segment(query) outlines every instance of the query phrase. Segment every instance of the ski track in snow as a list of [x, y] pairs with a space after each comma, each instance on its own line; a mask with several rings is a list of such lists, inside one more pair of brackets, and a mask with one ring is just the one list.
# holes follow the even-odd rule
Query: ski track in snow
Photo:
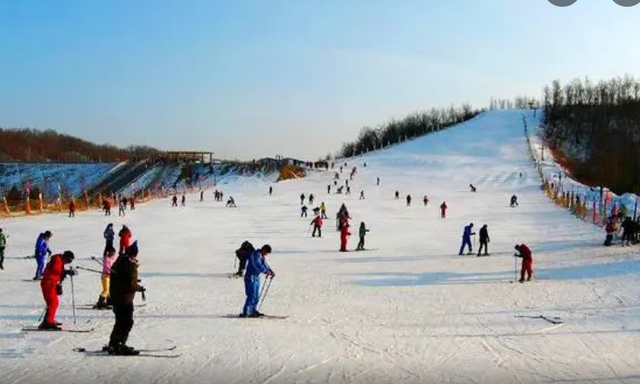
[[[636, 247], [601, 247], [602, 229], [576, 219], [541, 194], [538, 177], [529, 160], [522, 127], [522, 112], [533, 127], [536, 123], [529, 111], [492, 111], [460, 126], [352, 160], [340, 177], [343, 184], [352, 166], [358, 167], [350, 196], [326, 194], [326, 185], [333, 184], [333, 172], [310, 171], [308, 177], [274, 184], [274, 195], [269, 197], [264, 180], [232, 179], [222, 187], [226, 195], [236, 198], [238, 209], [228, 209], [207, 194], [204, 202], [199, 202], [199, 194], [188, 195], [187, 208], [170, 208], [167, 200], [144, 203], [125, 217], [104, 218], [98, 211], [80, 214], [74, 219], [53, 215], [7, 220], [0, 224], [10, 236], [4, 270], [0, 274], [0, 370], [3, 384], [48, 383], [134, 384], [147, 383], [392, 383], [640, 383], [639, 318], [640, 259]], [[96, 328], [91, 334], [19, 332], [22, 327], [36, 324], [43, 308], [39, 284], [26, 281], [33, 273], [35, 261], [23, 257], [31, 254], [36, 235], [47, 228], [54, 232], [51, 247], [56, 251], [73, 249], [79, 266], [98, 268], [88, 257], [103, 251], [102, 232], [107, 223], [129, 224], [140, 244], [140, 277], [147, 288], [147, 306], [135, 308], [135, 324], [128, 343], [142, 349], [177, 345], [178, 359], [132, 358], [86, 355], [71, 351], [75, 347], [98, 349], [107, 342], [114, 321], [111, 311], [77, 310], [77, 328]], [[244, 298], [243, 280], [227, 278], [234, 267], [234, 250], [247, 238], [256, 246], [270, 242], [275, 252], [267, 258], [277, 274], [262, 310], [269, 314], [291, 316], [286, 319], [239, 319], [228, 316], [240, 313]], [[370, 230], [365, 242], [369, 252], [339, 253], [334, 214], [344, 201], [353, 217], [349, 249], [356, 248], [358, 223], [365, 220]], [[489, 224], [491, 257], [458, 256], [462, 227], [472, 221], [477, 231], [485, 223]], [[321, 238], [311, 238], [309, 228], [312, 215], [301, 219], [299, 194], [315, 194], [317, 207], [324, 200], [329, 207]], [[513, 244], [527, 242], [534, 251], [534, 282], [516, 283]], [[77, 304], [93, 303], [100, 291], [99, 276], [83, 271], [74, 278]], [[58, 314], [66, 327], [73, 327], [70, 286], [67, 281]], [[450, 206], [445, 220], [440, 219], [438, 207], [443, 200]], [[517, 193], [520, 207], [509, 208], [509, 197]], [[560, 317], [563, 324], [552, 324], [539, 316]], [[414, 200], [408, 208], [404, 199], [409, 192]], [[431, 201], [425, 208], [421, 199], [426, 193]], [[467, 190], [470, 183], [479, 188], [475, 194]], [[397, 189], [401, 193], [398, 202], [392, 196]], [[367, 198], [358, 200], [362, 188]]]

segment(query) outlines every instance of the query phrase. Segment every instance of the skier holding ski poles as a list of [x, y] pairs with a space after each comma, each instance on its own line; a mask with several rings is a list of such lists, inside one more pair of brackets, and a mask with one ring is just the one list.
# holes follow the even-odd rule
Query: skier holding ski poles
[[525, 244], [521, 244], [519, 245], [515, 245], [515, 249], [519, 252], [514, 255], [515, 257], [522, 258], [521, 271], [521, 277], [519, 281], [520, 283], [524, 283], [525, 272], [527, 275], [527, 281], [531, 281], [533, 271], [532, 266], [533, 264], [532, 253], [529, 247]]
[[61, 330], [61, 323], [56, 322], [56, 315], [59, 303], [58, 296], [62, 294], [62, 282], [66, 276], [73, 276], [78, 273], [73, 269], [64, 269], [64, 264], [70, 264], [74, 259], [74, 253], [70, 251], [66, 251], [62, 254], [57, 254], [53, 255], [44, 270], [40, 284], [43, 296], [47, 306], [46, 313], [43, 321], [38, 328], [40, 330], [57, 331]]
[[242, 313], [238, 316], [243, 318], [252, 317], [261, 317], [265, 315], [257, 311], [257, 307], [260, 297], [259, 298], [260, 286], [260, 275], [265, 273], [268, 278], [274, 279], [275, 274], [265, 261], [265, 256], [272, 252], [270, 245], [266, 244], [259, 249], [250, 254], [247, 263], [247, 267], [244, 278], [244, 282], [246, 298]]

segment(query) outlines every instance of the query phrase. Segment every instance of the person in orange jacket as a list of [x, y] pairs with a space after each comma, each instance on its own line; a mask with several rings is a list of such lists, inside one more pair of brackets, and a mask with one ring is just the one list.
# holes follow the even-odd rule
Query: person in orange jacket
[[132, 234], [130, 229], [125, 225], [124, 224], [122, 228], [119, 232], [120, 241], [119, 246], [119, 253], [120, 255], [124, 253], [126, 249], [128, 249], [130, 245]]
[[65, 270], [63, 266], [70, 263], [74, 260], [74, 254], [70, 251], [66, 251], [62, 254], [53, 255], [45, 268], [41, 282], [41, 288], [44, 300], [47, 306], [46, 313], [43, 321], [38, 328], [42, 330], [61, 330], [61, 323], [56, 322], [56, 315], [59, 303], [58, 296], [62, 294], [62, 282], [67, 275], [73, 276], [77, 273], [72, 269]]
[[318, 234], [318, 237], [322, 237], [321, 234], [321, 228], [323, 224], [323, 220], [322, 220], [321, 216], [315, 216], [315, 217], [311, 222], [314, 226], [313, 228], [312, 237], [315, 237], [317, 231]]
[[341, 240], [340, 252], [347, 252], [347, 242], [348, 238], [351, 234], [349, 231], [349, 226], [348, 221], [347, 223], [346, 220], [341, 223], [340, 234], [340, 242]]

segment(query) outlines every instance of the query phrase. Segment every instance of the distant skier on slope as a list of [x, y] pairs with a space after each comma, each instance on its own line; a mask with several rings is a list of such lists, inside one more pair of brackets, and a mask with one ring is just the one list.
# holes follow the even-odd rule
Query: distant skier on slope
[[364, 190], [361, 190], [359, 200], [363, 200], [365, 199]]
[[237, 207], [235, 201], [232, 196], [230, 196], [226, 204], [226, 207]]
[[307, 217], [307, 213], [308, 207], [305, 205], [304, 204], [301, 208], [301, 217]]
[[314, 226], [313, 227], [312, 237], [315, 237], [317, 231], [318, 237], [322, 237], [321, 232], [321, 228], [323, 224], [323, 219], [319, 216], [315, 216], [313, 220], [312, 220], [310, 224]]
[[45, 233], [40, 233], [36, 241], [35, 250], [35, 257], [37, 265], [35, 276], [32, 280], [41, 280], [44, 271], [46, 258], [47, 256], [53, 254], [49, 247], [48, 243], [52, 236], [52, 232], [48, 231], [43, 232]]
[[271, 185], [269, 188], [269, 195], [271, 196], [273, 192], [273, 189]]
[[521, 277], [519, 281], [520, 283], [524, 283], [525, 272], [527, 275], [527, 281], [531, 281], [533, 270], [533, 264], [532, 253], [529, 247], [525, 244], [521, 244], [519, 245], [515, 245], [515, 249], [519, 252], [514, 255], [515, 256], [523, 259], [521, 266]]
[[304, 193], [303, 193], [300, 195], [301, 205], [304, 205], [305, 197], [306, 197]]
[[366, 233], [370, 231], [367, 229], [364, 222], [360, 222], [359, 233], [359, 242], [357, 246], [356, 250], [364, 250], [365, 240]]
[[308, 197], [308, 201], [309, 205], [313, 205], [314, 199], [315, 198], [313, 194], [310, 194]]
[[477, 256], [481, 256], [482, 250], [484, 246], [484, 256], [488, 256], [488, 244], [490, 240], [488, 232], [488, 227], [485, 223], [481, 228], [479, 232], [479, 249], [477, 255]]
[[186, 206], [186, 196], [187, 195], [183, 194], [181, 200], [181, 206], [184, 207]]
[[74, 253], [70, 251], [66, 251], [62, 254], [57, 254], [52, 256], [44, 271], [41, 283], [40, 282], [43, 297], [47, 305], [46, 314], [38, 329], [43, 330], [61, 330], [61, 323], [56, 322], [56, 315], [59, 303], [58, 296], [62, 294], [62, 282], [67, 275], [74, 276], [76, 273], [74, 269], [64, 270], [64, 264], [68, 264], [72, 262], [74, 258]]
[[172, 205], [170, 206], [174, 207], [178, 207], [178, 200], [177, 195], [174, 195], [172, 198]]
[[272, 252], [270, 245], [266, 244], [259, 249], [250, 254], [247, 263], [247, 267], [244, 279], [244, 282], [246, 298], [243, 308], [243, 312], [238, 316], [243, 317], [260, 317], [265, 315], [257, 311], [260, 298], [260, 274], [266, 274], [268, 278], [274, 279], [275, 274], [266, 262], [265, 256]]
[[2, 228], [0, 228], [0, 270], [4, 270], [4, 264], [3, 266], [5, 255], [4, 256], [5, 251], [7, 242], [7, 238], [5, 234], [4, 233]]
[[444, 202], [440, 205], [441, 217], [441, 218], [445, 218], [446, 216], [446, 211], [448, 207], [447, 208], [446, 202]]
[[76, 208], [76, 204], [74, 203], [73, 198], [69, 204], [69, 217], [71, 218], [75, 217]]
[[517, 201], [517, 197], [515, 194], [511, 196], [510, 203], [510, 207], [514, 207], [519, 206], [518, 202]]
[[398, 200], [399, 198], [399, 191], [396, 190], [395, 193], [395, 200]]
[[464, 229], [462, 237], [462, 243], [460, 247], [459, 254], [459, 255], [463, 255], [464, 250], [467, 245], [469, 249], [469, 254], [473, 253], [472, 245], [471, 240], [471, 236], [475, 235], [475, 232], [472, 232], [473, 228], [473, 223], [470, 223], [470, 224], [464, 227]]
[[320, 206], [321, 217], [324, 219], [328, 219], [326, 212], [327, 208], [325, 202], [322, 202]]
[[408, 208], [411, 204], [411, 199], [412, 201], [411, 195], [407, 195], [406, 198], [406, 205]]
[[472, 192], [476, 192], [476, 188], [477, 187], [473, 186], [473, 184], [469, 184], [470, 190]]
[[423, 204], [426, 208], [428, 206], [429, 200], [427, 195], [424, 195], [423, 200]]

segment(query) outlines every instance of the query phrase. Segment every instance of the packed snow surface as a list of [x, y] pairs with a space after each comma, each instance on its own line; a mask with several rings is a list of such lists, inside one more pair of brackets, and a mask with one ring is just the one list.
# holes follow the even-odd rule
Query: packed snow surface
[[[226, 198], [233, 195], [239, 208], [226, 208], [207, 191], [204, 202], [190, 194], [185, 208], [171, 208], [169, 200], [149, 202], [121, 217], [104, 218], [99, 211], [79, 213], [74, 220], [60, 214], [14, 219], [1, 223], [9, 237], [5, 270], [0, 272], [0, 375], [2, 384], [35, 383], [136, 383], [572, 383], [589, 382], [628, 383], [640, 381], [638, 272], [640, 268], [636, 247], [602, 247], [603, 232], [551, 203], [541, 192], [538, 176], [528, 157], [522, 124], [522, 111], [488, 112], [462, 125], [349, 161], [339, 181], [342, 185], [352, 166], [357, 166], [350, 196], [326, 193], [327, 185], [333, 183], [333, 172], [311, 172], [307, 178], [275, 184], [273, 197], [267, 194], [269, 184], [257, 179], [241, 179], [223, 186]], [[55, 233], [50, 246], [56, 251], [74, 250], [78, 266], [100, 269], [89, 257], [102, 255], [102, 231], [108, 222], [129, 225], [140, 244], [141, 282], [147, 289], [146, 306], [137, 308], [129, 344], [140, 349], [177, 345], [178, 358], [88, 356], [72, 351], [75, 346], [95, 350], [107, 343], [113, 322], [112, 312], [77, 309], [77, 325], [73, 326], [71, 286], [67, 280], [58, 315], [66, 328], [96, 328], [92, 333], [20, 333], [21, 327], [36, 324], [44, 306], [38, 283], [27, 281], [34, 274], [33, 245], [39, 232], [49, 229]], [[234, 251], [246, 238], [257, 246], [268, 242], [274, 250], [267, 258], [276, 275], [261, 311], [270, 314], [291, 316], [286, 319], [238, 319], [244, 299], [243, 280], [227, 278], [234, 267]], [[358, 224], [363, 220], [370, 230], [365, 243], [371, 251], [340, 253], [334, 213], [344, 201], [352, 217], [349, 249], [356, 249]], [[488, 223], [490, 257], [458, 256], [463, 227], [473, 221], [476, 230]], [[300, 193], [316, 195], [315, 207], [325, 200], [330, 210], [320, 239], [310, 237], [309, 218], [300, 218]], [[534, 282], [514, 283], [514, 244], [524, 242], [534, 250]], [[84, 271], [73, 279], [77, 305], [94, 304], [100, 292], [99, 275]], [[438, 207], [445, 200], [449, 208], [446, 219], [440, 219]], [[510, 195], [517, 194], [520, 207], [509, 208]], [[540, 317], [559, 317], [563, 324], [553, 324]], [[421, 202], [425, 193], [431, 200], [426, 208]], [[414, 199], [408, 208], [405, 203], [407, 193]], [[478, 188], [476, 193], [468, 192], [470, 182]], [[362, 189], [366, 199], [358, 200]]]

